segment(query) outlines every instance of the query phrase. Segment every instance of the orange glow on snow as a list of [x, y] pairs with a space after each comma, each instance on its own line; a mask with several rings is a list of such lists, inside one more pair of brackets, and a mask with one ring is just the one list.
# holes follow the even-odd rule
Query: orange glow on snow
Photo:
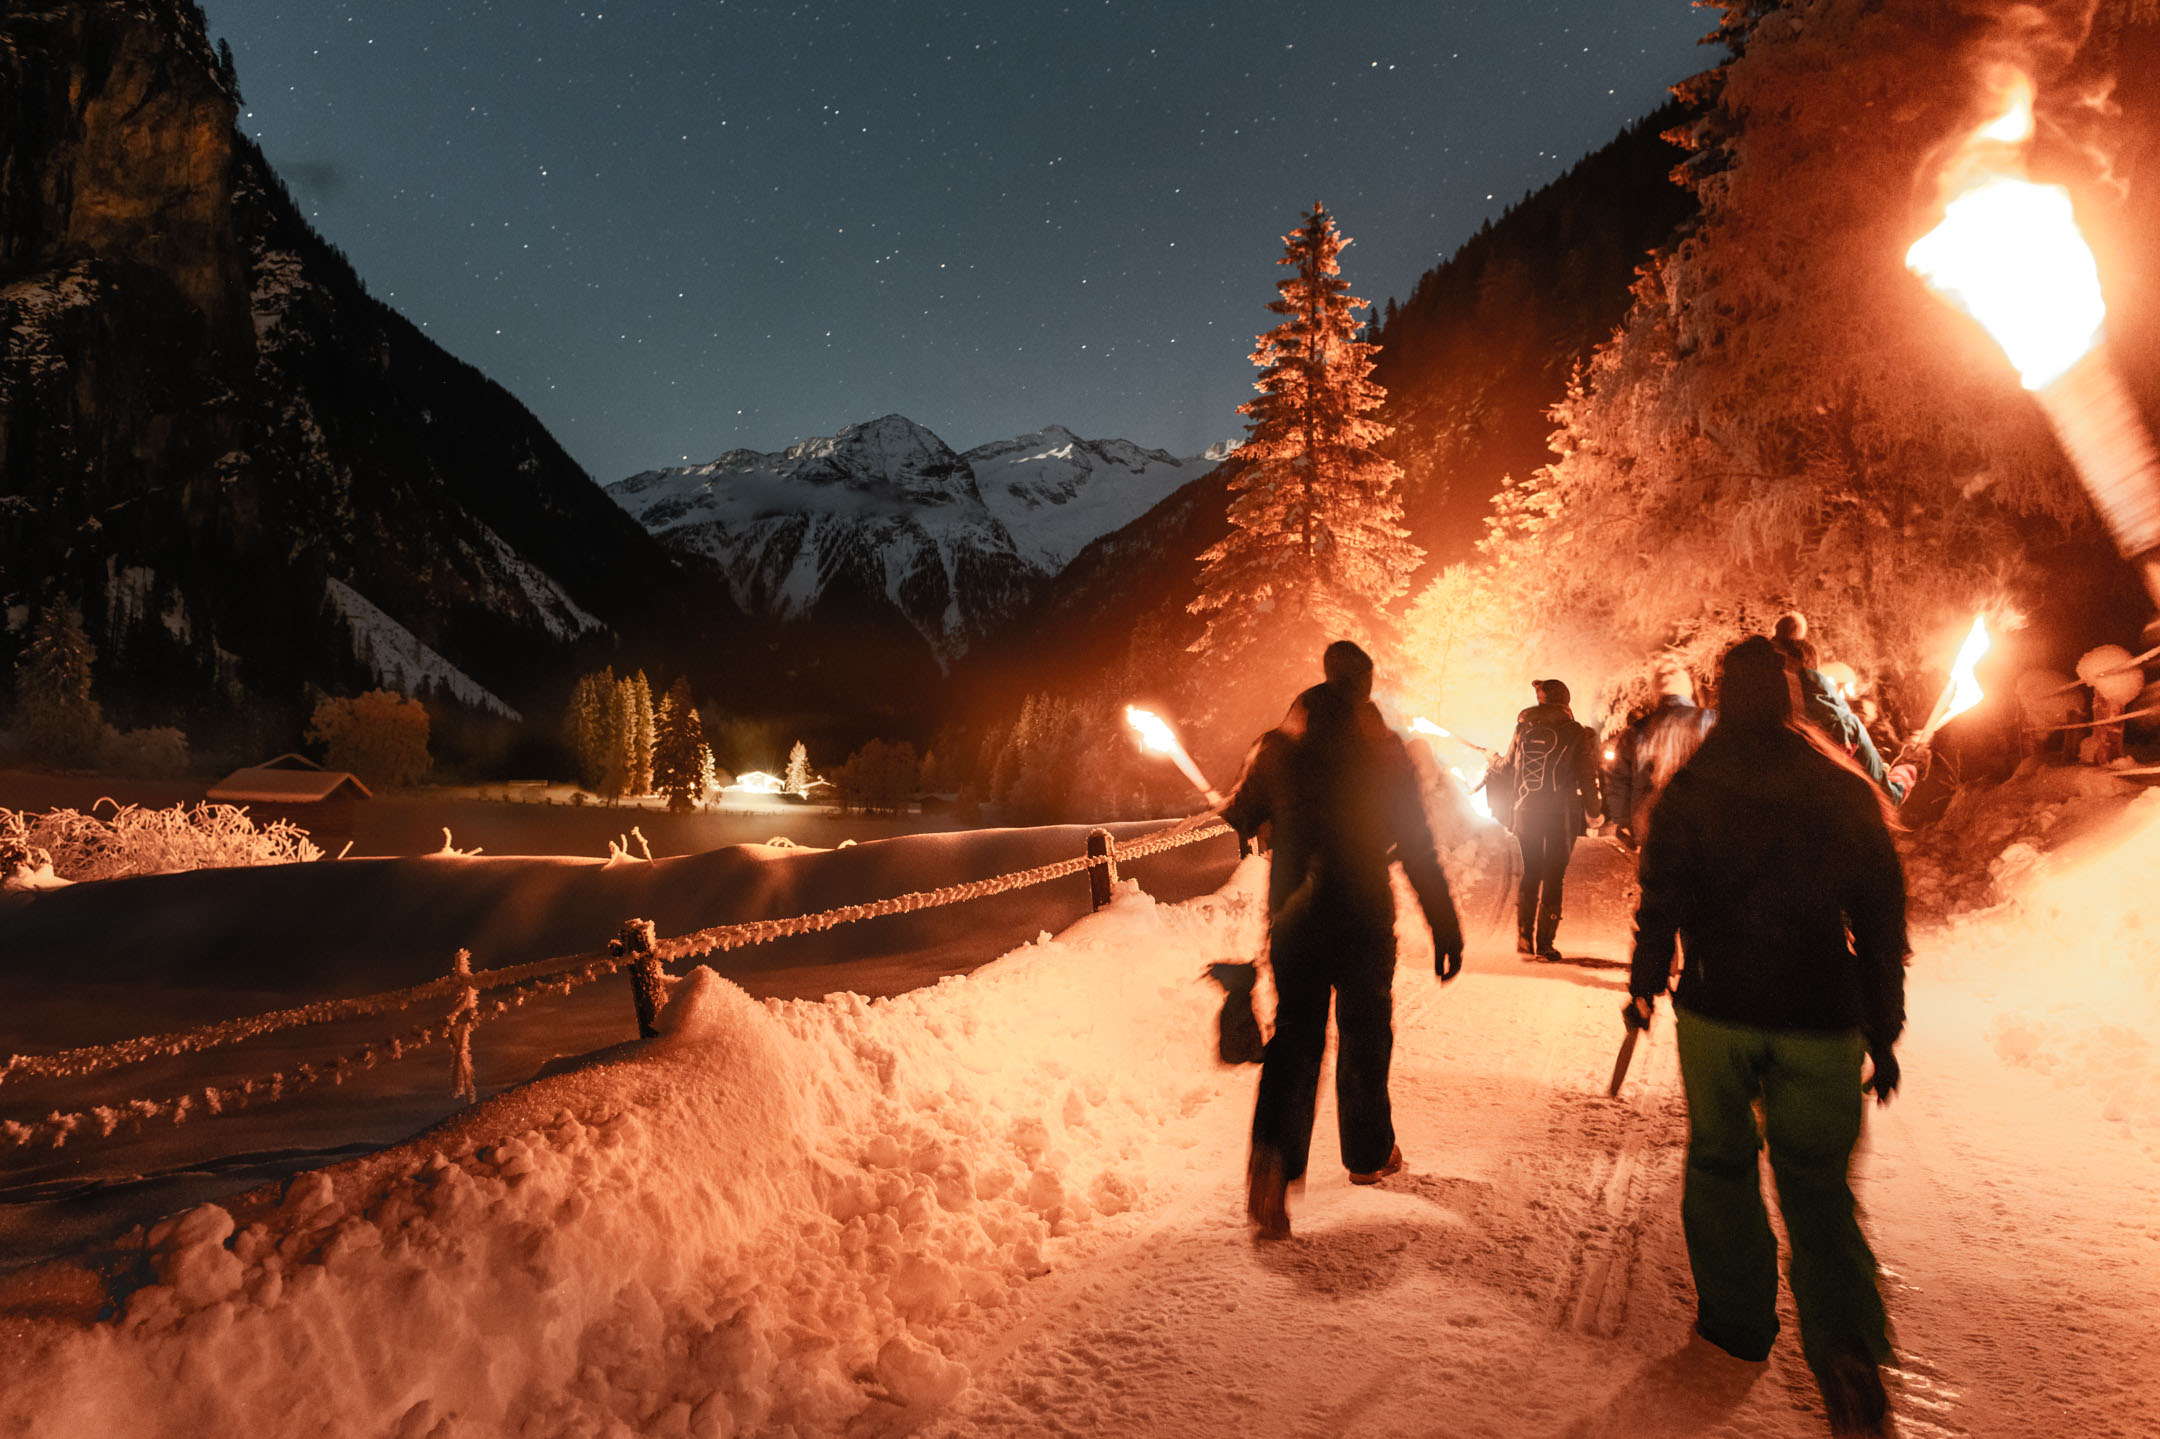
[[2020, 148], [2032, 136], [2031, 84], [2020, 75], [2006, 111], [1977, 132], [1951, 173], [1966, 171], [1965, 182], [1947, 203], [1943, 222], [1908, 248], [1906, 263], [1929, 287], [1973, 317], [2002, 347], [2028, 390], [2040, 390], [2062, 377], [2099, 342], [2106, 314], [2095, 259], [2076, 223], [2068, 191], [2024, 179]]

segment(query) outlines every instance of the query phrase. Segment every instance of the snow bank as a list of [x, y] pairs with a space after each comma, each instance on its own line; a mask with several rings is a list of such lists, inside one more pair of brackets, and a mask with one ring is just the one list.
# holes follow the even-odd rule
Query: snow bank
[[[1956, 918], [1925, 939], [1914, 965], [1965, 992], [1985, 1010], [1985, 1037], [2004, 1062], [2045, 1072], [2063, 1086], [2095, 1094], [2106, 1118], [2129, 1126], [2148, 1155], [2160, 1160], [2160, 891], [2160, 791], [2146, 791], [2103, 822], [2050, 854], [2028, 839], [2014, 842], [1982, 867], [2008, 899], [1996, 908]], [[2088, 802], [2064, 818], [2077, 820], [2110, 807]]]
[[1160, 1201], [1149, 1186], [1175, 1118], [1248, 1081], [1215, 1066], [1209, 961], [1257, 950], [1263, 870], [1249, 862], [1222, 895], [1168, 908], [1126, 884], [1112, 907], [969, 976], [889, 1001], [760, 1002], [703, 968], [676, 984], [658, 1039], [504, 1095], [400, 1149], [299, 1179], [257, 1204], [201, 1207], [151, 1232], [140, 1286], [102, 1323], [27, 1322], [9, 1335], [16, 1378], [0, 1399], [0, 1430], [38, 1435], [265, 1433], [438, 1436], [526, 1433], [724, 1435], [794, 1426], [830, 1432], [876, 1399], [940, 1404], [969, 1382], [955, 1355], [990, 1331], [1015, 1287]]

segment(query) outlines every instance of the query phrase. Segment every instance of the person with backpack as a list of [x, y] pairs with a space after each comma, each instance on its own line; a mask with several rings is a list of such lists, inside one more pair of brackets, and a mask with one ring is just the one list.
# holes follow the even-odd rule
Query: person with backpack
[[1888, 1403], [1879, 1368], [1892, 1357], [1874, 1257], [1857, 1221], [1849, 1174], [1868, 1089], [1885, 1104], [1901, 1079], [1894, 1048], [1905, 1021], [1906, 895], [1885, 799], [1849, 759], [1798, 719], [1784, 657], [1768, 638], [1740, 642], [1723, 657], [1717, 726], [1667, 787], [1645, 839], [1626, 1025], [1644, 1029], [1669, 983], [1677, 939], [1682, 966], [1672, 1003], [1689, 1130], [1681, 1215], [1697, 1297], [1697, 1333], [1742, 1360], [1766, 1360], [1777, 1335], [1778, 1246], [1761, 1196], [1760, 1151], [1766, 1146], [1790, 1248], [1789, 1276], [1805, 1359], [1817, 1377], [1835, 1434], [1883, 1435]]
[[1342, 1159], [1353, 1183], [1374, 1184], [1404, 1167], [1392, 1124], [1388, 1079], [1392, 1053], [1392, 984], [1395, 965], [1395, 909], [1389, 866], [1401, 862], [1433, 936], [1436, 976], [1445, 983], [1461, 971], [1464, 939], [1404, 741], [1388, 728], [1370, 699], [1373, 663], [1358, 645], [1338, 640], [1324, 651], [1325, 682], [1300, 693], [1282, 724], [1258, 741], [1222, 816], [1242, 837], [1270, 834], [1269, 957], [1277, 995], [1275, 1029], [1262, 1054], [1248, 1169], [1248, 1218], [1261, 1239], [1288, 1238], [1287, 1189], [1306, 1169], [1332, 999], [1338, 1033], [1336, 1093]]
[[1572, 717], [1570, 688], [1558, 679], [1533, 681], [1537, 704], [1520, 712], [1508, 749], [1494, 767], [1485, 786], [1496, 818], [1516, 836], [1522, 857], [1522, 876], [1518, 892], [1518, 953], [1552, 961], [1562, 958], [1554, 945], [1561, 917], [1565, 873], [1574, 844], [1600, 809], [1595, 735]]

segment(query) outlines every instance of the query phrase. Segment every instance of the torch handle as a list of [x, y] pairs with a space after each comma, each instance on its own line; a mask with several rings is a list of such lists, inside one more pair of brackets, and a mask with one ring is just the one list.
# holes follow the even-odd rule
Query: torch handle
[[2137, 565], [2156, 605], [2160, 605], [2160, 459], [2135, 403], [2101, 343], [2058, 381], [2035, 393], [2123, 556]]

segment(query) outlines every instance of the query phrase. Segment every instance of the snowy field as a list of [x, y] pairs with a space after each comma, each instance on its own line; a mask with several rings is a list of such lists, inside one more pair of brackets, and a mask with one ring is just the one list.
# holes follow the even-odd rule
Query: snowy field
[[[1688, 1339], [1692, 1300], [1677, 1210], [1685, 1122], [1663, 1013], [1619, 1101], [1604, 1098], [1623, 990], [1621, 905], [1579, 900], [1561, 939], [1580, 963], [1526, 966], [1488, 939], [1458, 983], [1439, 989], [1421, 936], [1406, 934], [1397, 984], [1396, 1106], [1407, 1171], [1375, 1189], [1352, 1188], [1335, 1163], [1332, 1104], [1323, 1102], [1309, 1185], [1292, 1197], [1293, 1241], [1255, 1247], [1241, 1223], [1242, 1171], [1254, 1071], [1214, 1063], [1208, 962], [1258, 949], [1264, 870], [1249, 861], [1220, 893], [1170, 906], [1128, 887], [1113, 906], [971, 974], [886, 1000], [760, 1001], [705, 970], [677, 983], [658, 1038], [494, 1097], [419, 1139], [160, 1225], [131, 1273], [52, 1264], [2, 1285], [0, 1432], [34, 1435], [1089, 1435], [1814, 1436], [1824, 1422], [1789, 1323], [1768, 1366], [1745, 1365]], [[2160, 1432], [2160, 895], [2160, 794], [2110, 806], [2061, 851], [2015, 855], [2000, 876], [2015, 901], [1918, 935], [1900, 1097], [1870, 1116], [1856, 1184], [1886, 1276], [1901, 1363], [1891, 1382], [1902, 1435], [2150, 1435]]]

